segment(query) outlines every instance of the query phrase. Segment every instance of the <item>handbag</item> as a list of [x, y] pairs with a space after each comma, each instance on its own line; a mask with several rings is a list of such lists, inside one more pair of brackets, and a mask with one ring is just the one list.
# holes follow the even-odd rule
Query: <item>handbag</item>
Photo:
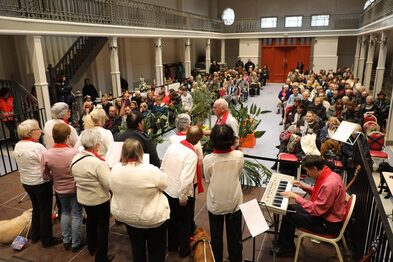
[[26, 236], [21, 235], [24, 230], [25, 230], [26, 226], [22, 229], [18, 235], [14, 240], [10, 246], [15, 250], [21, 251], [19, 250], [21, 250], [27, 245], [28, 241], [27, 237], [29, 232], [32, 220], [31, 218], [27, 226], [27, 228]]

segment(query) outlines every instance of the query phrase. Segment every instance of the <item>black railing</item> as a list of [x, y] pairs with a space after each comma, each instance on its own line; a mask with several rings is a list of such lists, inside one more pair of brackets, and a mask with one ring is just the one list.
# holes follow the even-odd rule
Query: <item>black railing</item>
[[32, 110], [17, 114], [11, 117], [0, 118], [0, 156], [1, 160], [0, 171], [0, 176], [6, 175], [18, 170], [16, 162], [13, 155], [13, 151], [17, 138], [16, 129], [17, 125], [25, 120], [30, 119], [34, 119], [38, 120], [40, 127], [43, 128], [44, 124], [47, 121], [44, 110], [42, 107], [41, 109]]
[[[357, 198], [357, 202], [354, 210], [353, 219], [353, 223], [350, 227], [350, 239], [353, 252], [353, 258], [357, 261], [367, 253], [371, 245], [375, 239], [379, 238], [379, 243], [377, 247], [377, 250], [372, 261], [392, 261], [393, 239], [392, 229], [389, 224], [387, 215], [380, 198], [368, 161], [363, 152], [364, 152], [361, 143], [356, 143], [358, 150], [359, 154], [354, 156], [354, 163], [363, 166], [355, 182], [350, 189], [352, 193], [356, 194]], [[391, 211], [389, 210], [389, 215]]]

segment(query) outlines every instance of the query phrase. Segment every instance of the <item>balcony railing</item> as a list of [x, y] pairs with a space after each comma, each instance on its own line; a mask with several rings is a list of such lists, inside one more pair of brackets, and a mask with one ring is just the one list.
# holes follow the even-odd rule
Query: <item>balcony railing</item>
[[201, 16], [164, 7], [127, 0], [22, 0], [0, 0], [0, 15], [27, 18], [87, 23], [105, 24], [161, 28], [191, 30], [199, 31], [220, 32], [223, 24], [221, 20]]
[[383, 18], [393, 14], [393, 0], [381, 0], [375, 2], [361, 14], [360, 19], [360, 25], [361, 27], [369, 24]]
[[302, 26], [290, 28], [284, 26], [285, 16], [278, 17], [277, 22], [277, 27], [262, 29], [260, 25], [260, 18], [244, 19], [236, 19], [234, 24], [229, 26], [224, 25], [221, 19], [211, 18], [160, 6], [129, 0], [0, 0], [0, 15], [6, 16], [50, 20], [100, 24], [118, 25], [186, 30], [213, 32], [233, 33], [248, 32], [267, 32], [325, 30], [356, 29], [390, 15], [393, 14], [393, 0], [377, 1], [369, 8], [362, 13], [356, 14], [334, 14], [330, 15], [329, 25], [321, 27], [311, 27], [311, 16], [303, 16]]

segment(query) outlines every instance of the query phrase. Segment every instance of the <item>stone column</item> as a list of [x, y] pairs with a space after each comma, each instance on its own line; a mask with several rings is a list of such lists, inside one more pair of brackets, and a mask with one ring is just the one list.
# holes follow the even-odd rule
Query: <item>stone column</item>
[[222, 39], [221, 42], [221, 58], [220, 63], [225, 63], [225, 39]]
[[187, 38], [185, 42], [184, 59], [185, 76], [187, 79], [190, 75], [191, 77], [191, 54], [190, 49], [191, 43], [190, 38]]
[[206, 67], [206, 73], [210, 73], [209, 72], [211, 61], [211, 54], [210, 47], [211, 43], [210, 39], [207, 39], [206, 44], [206, 62], [205, 60]]
[[119, 62], [118, 53], [118, 48], [117, 37], [113, 37], [109, 39], [110, 59], [111, 72], [112, 86], [113, 97], [118, 97], [122, 95], [120, 76]]
[[357, 74], [360, 82], [363, 84], [363, 78], [365, 63], [366, 56], [367, 40], [365, 35], [363, 35], [362, 38], [360, 55], [359, 60], [358, 70]]
[[373, 62], [375, 47], [375, 39], [373, 34], [370, 34], [369, 41], [367, 57], [364, 79], [363, 85], [364, 85], [367, 91], [369, 91], [370, 87], [371, 77]]
[[155, 41], [155, 61], [156, 77], [157, 85], [159, 86], [164, 84], [163, 68], [162, 61], [162, 40], [161, 38], [157, 38]]
[[386, 40], [387, 42], [386, 32], [382, 31], [381, 37], [379, 43], [380, 44], [379, 49], [378, 63], [376, 69], [376, 74], [374, 83], [373, 96], [377, 98], [377, 94], [381, 91], [383, 82], [387, 53], [387, 47]]
[[358, 75], [358, 69], [360, 53], [361, 45], [361, 36], [358, 36], [357, 39], [356, 44], [355, 59], [354, 57], [353, 73], [354, 77], [357, 77]]
[[[39, 108], [44, 108], [44, 117], [48, 120], [52, 119], [51, 112], [51, 106], [49, 93], [47, 80], [46, 75], [46, 71], [42, 47], [42, 36], [28, 36], [29, 48], [29, 53], [33, 70], [34, 78], [37, 95], [38, 104]], [[41, 119], [41, 126], [43, 126], [45, 119]]]

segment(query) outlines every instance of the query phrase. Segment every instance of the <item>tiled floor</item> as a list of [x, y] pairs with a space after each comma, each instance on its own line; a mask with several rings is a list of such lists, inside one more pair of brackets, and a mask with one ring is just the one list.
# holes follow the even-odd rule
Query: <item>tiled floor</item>
[[[262, 116], [262, 123], [259, 129], [268, 131], [261, 139], [258, 139], [256, 147], [252, 149], [245, 149], [244, 152], [248, 154], [262, 156], [275, 157], [278, 151], [275, 147], [278, 143], [278, 135], [281, 129], [278, 125], [280, 118], [275, 112], [276, 96], [280, 87], [279, 85], [269, 85], [262, 91], [260, 96], [250, 98], [249, 102], [253, 102], [272, 112]], [[14, 251], [8, 246], [0, 246], [0, 261], [38, 261], [42, 262], [73, 261], [95, 261], [88, 253], [86, 248], [77, 253], [68, 252], [64, 251], [62, 245], [45, 249], [42, 248], [40, 244], [30, 244], [27, 248], [22, 251]], [[30, 201], [27, 196], [20, 204], [19, 199], [23, 196], [24, 192], [19, 180], [19, 174], [16, 172], [0, 178], [0, 220], [9, 219], [18, 216], [25, 210], [31, 207]], [[110, 222], [109, 247], [109, 252], [116, 255], [114, 261], [132, 261], [130, 244], [124, 227], [115, 225], [112, 217]], [[305, 240], [301, 250], [300, 261], [337, 261], [333, 247], [323, 244], [318, 244]], [[272, 234], [265, 233], [256, 237], [256, 249], [255, 251], [256, 261], [272, 261], [269, 251], [273, 238]], [[204, 193], [197, 196], [195, 212], [195, 218], [197, 225], [209, 231], [208, 215], [206, 207], [206, 194]], [[244, 192], [244, 202], [255, 198], [260, 199], [263, 194], [263, 188], [255, 188]], [[249, 240], [244, 243], [243, 252], [244, 259], [252, 260], [252, 240]], [[192, 257], [181, 259], [175, 254], [167, 257], [166, 261], [192, 261]], [[54, 223], [54, 234], [60, 237], [60, 227], [59, 223]], [[291, 258], [278, 258], [276, 261], [288, 262], [294, 260]], [[248, 230], [246, 228], [242, 236], [245, 238], [249, 236]], [[166, 150], [162, 144], [158, 150]], [[267, 161], [266, 165], [270, 166], [273, 164]], [[227, 257], [226, 249], [223, 257]], [[264, 217], [268, 218], [267, 213]]]

